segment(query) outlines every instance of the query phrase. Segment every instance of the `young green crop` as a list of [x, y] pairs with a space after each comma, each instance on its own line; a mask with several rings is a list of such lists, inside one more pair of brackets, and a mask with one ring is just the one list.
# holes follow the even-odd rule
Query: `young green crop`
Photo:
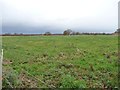
[[[80, 35], [78, 36], [11, 36], [3, 37], [3, 45], [4, 53], [3, 68], [12, 68], [15, 73], [16, 71], [16, 79], [18, 76], [19, 80], [15, 82], [20, 82], [20, 84], [17, 83], [15, 87], [22, 85], [21, 87], [32, 87], [30, 83], [28, 82], [35, 83], [34, 86], [39, 87], [52, 87], [69, 88], [67, 87], [74, 88], [103, 88], [118, 87], [117, 77], [118, 73], [118, 64], [117, 66], [118, 58], [118, 37], [113, 35]], [[23, 73], [22, 69], [27, 72], [31, 74], [30, 75], [26, 74], [28, 73], [24, 74]], [[21, 72], [23, 76], [24, 75], [24, 81], [22, 81], [21, 77]], [[34, 77], [39, 79], [32, 80], [31, 78]], [[6, 87], [6, 84], [4, 82], [3, 87]], [[6, 70], [2, 73], [7, 72]]]

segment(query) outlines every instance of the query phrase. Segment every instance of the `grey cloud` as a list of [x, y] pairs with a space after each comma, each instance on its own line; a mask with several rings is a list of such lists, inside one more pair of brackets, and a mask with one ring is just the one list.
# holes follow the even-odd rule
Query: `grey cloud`
[[[37, 0], [32, 0], [30, 1], [31, 3], [29, 6], [29, 4], [30, 3], [26, 2], [30, 0], [26, 0], [25, 3], [23, 3], [24, 1], [25, 0], [18, 0], [18, 2], [22, 2], [20, 4], [16, 2], [17, 3], [11, 2], [14, 0], [3, 0], [2, 3], [2, 11], [3, 25], [2, 29], [3, 33], [43, 33], [47, 31], [49, 31], [53, 33], [62, 33], [65, 29], [70, 28], [74, 30], [74, 31], [87, 32], [114, 32], [117, 28], [117, 1], [114, 2], [114, 0], [108, 0], [104, 1], [105, 0], [98, 0], [99, 2], [102, 1], [106, 2], [104, 3], [103, 3], [104, 5], [97, 9], [95, 8], [90, 9], [92, 12], [92, 9], [94, 9], [97, 13], [86, 11], [89, 7], [84, 11], [84, 8], [79, 10], [79, 9], [73, 7], [74, 9], [71, 8], [72, 7], [70, 4], [68, 9], [67, 9], [64, 7], [57, 7], [57, 5], [53, 4], [59, 9], [55, 9], [53, 6], [49, 11], [50, 6], [49, 8], [44, 6], [40, 7], [42, 5], [37, 4], [35, 7], [35, 5], [31, 6], [32, 4], [32, 2], [37, 2]], [[69, 13], [67, 18], [67, 12], [66, 12], [70, 7], [72, 10], [69, 10], [70, 16]], [[83, 14], [84, 12], [88, 14], [87, 16], [85, 13], [85, 16], [78, 16]], [[46, 5], [45, 1], [42, 1], [38, 0], [39, 3], [42, 2]], [[91, 14], [91, 13], [94, 13], [92, 17]], [[21, 6], [19, 7], [15, 6], [17, 5]], [[89, 1], [89, 2], [91, 1], [87, 0], [85, 2]], [[66, 9], [65, 11], [63, 10], [64, 8]], [[66, 6], [64, 3], [63, 6]], [[26, 5], [27, 3], [29, 7]], [[64, 14], [66, 14], [65, 16], [64, 18]], [[48, 1], [51, 3], [53, 2]], [[22, 5], [22, 3], [24, 4], [25, 5]], [[66, 0], [62, 1], [64, 2]], [[72, 12], [76, 11], [75, 12], [75, 13]], [[50, 0], [53, 1], [55, 0]], [[90, 6], [89, 3], [88, 5]], [[60, 9], [63, 8], [62, 10]], [[56, 10], [51, 10], [54, 9]], [[120, 22], [119, 25], [120, 27]], [[76, 0], [78, 1], [80, 0]], [[96, 0], [92, 0], [94, 1]], [[58, 4], [57, 2], [56, 4]], [[100, 4], [102, 5], [102, 3]], [[49, 5], [48, 3], [47, 5]], [[61, 6], [60, 4], [59, 6]], [[90, 13], [90, 17], [89, 15]], [[12, 3], [9, 3], [10, 2]], [[62, 5], [62, 2], [61, 3]], [[94, 3], [93, 4], [94, 6]], [[96, 6], [97, 8], [97, 5]], [[78, 10], [75, 10], [76, 9]], [[55, 11], [57, 12], [54, 12]], [[62, 13], [59, 13], [60, 12]], [[77, 14], [79, 15], [76, 15]], [[97, 15], [94, 15], [95, 14]]]

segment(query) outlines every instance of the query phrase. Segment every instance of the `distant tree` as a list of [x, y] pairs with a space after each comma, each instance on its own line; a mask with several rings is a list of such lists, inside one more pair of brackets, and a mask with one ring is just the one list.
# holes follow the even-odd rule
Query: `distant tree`
[[51, 35], [51, 33], [49, 32], [45, 32], [44, 36], [45, 35]]
[[102, 33], [102, 35], [105, 35], [107, 33]]
[[15, 34], [15, 36], [19, 34], [15, 33], [13, 33], [14, 36]]
[[64, 31], [63, 34], [64, 35], [71, 35], [72, 34], [72, 30], [70, 29], [68, 29]]
[[80, 32], [76, 32], [76, 35], [80, 35]]
[[20, 33], [20, 35], [23, 35], [23, 33]]

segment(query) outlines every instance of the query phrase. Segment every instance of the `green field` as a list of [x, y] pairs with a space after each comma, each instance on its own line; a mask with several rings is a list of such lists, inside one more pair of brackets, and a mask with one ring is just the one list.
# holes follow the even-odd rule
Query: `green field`
[[117, 63], [118, 59], [118, 37], [114, 35], [80, 35], [78, 36], [3, 36], [3, 47], [4, 51], [3, 68], [3, 87], [35, 87], [44, 88], [48, 87], [73, 88], [103, 88], [118, 87], [118, 67]]

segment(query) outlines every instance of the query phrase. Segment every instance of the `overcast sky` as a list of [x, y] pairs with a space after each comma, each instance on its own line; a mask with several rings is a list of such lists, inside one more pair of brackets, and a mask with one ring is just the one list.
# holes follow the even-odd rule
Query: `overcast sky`
[[118, 28], [120, 28], [120, 2], [119, 0], [118, 6], [119, 10], [118, 8]]
[[118, 27], [118, 1], [120, 0], [1, 0], [0, 3], [1, 4], [0, 7], [3, 9], [0, 9], [2, 13], [2, 19], [3, 33], [8, 33], [6, 32], [13, 33], [43, 33], [47, 31], [49, 31], [53, 33], [62, 33], [65, 29], [69, 28], [75, 31], [84, 32], [114, 32]]

